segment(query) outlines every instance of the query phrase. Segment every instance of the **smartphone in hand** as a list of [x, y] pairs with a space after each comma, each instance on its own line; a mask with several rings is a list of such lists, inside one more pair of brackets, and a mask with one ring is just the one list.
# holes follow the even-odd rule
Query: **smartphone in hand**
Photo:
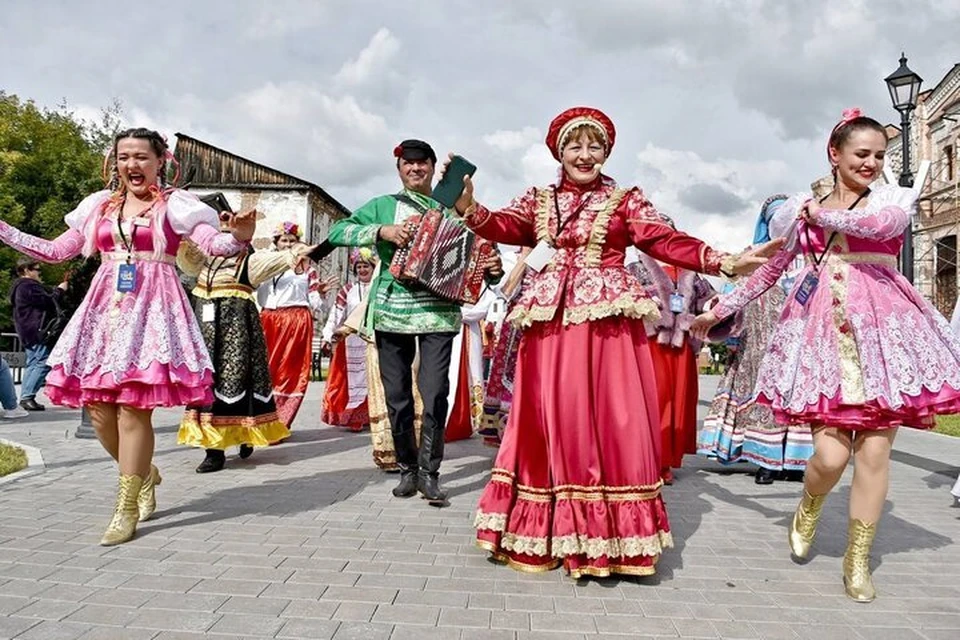
[[455, 154], [449, 163], [443, 176], [432, 192], [432, 198], [451, 210], [463, 191], [464, 187], [463, 180], [465, 175], [473, 176], [477, 167], [461, 156]]

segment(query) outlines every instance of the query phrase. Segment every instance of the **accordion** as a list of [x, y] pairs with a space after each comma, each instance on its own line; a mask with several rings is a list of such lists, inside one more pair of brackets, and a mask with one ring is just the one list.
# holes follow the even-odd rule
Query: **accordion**
[[408, 228], [415, 229], [406, 247], [398, 248], [389, 267], [390, 273], [397, 279], [409, 284], [415, 284], [442, 298], [460, 303], [473, 304], [479, 299], [483, 287], [485, 262], [494, 252], [493, 244], [479, 237], [460, 223], [447, 217], [440, 210], [429, 210], [422, 214], [413, 216], [404, 223]]

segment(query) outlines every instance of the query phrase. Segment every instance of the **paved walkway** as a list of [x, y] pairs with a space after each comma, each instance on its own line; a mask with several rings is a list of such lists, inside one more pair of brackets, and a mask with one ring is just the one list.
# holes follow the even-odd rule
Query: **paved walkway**
[[[490, 563], [474, 545], [470, 518], [494, 455], [478, 441], [450, 444], [443, 472], [453, 505], [435, 510], [419, 499], [397, 500], [388, 493], [396, 479], [373, 468], [367, 434], [349, 434], [327, 427], [299, 428], [289, 444], [258, 451], [246, 462], [231, 454], [225, 471], [200, 477], [193, 470], [203, 454], [174, 444], [178, 411], [162, 411], [157, 416], [157, 462], [164, 475], [156, 518], [142, 526], [134, 542], [109, 549], [96, 544], [111, 512], [116, 470], [95, 441], [75, 440], [78, 412], [53, 410], [17, 423], [0, 422], [0, 436], [42, 449], [47, 471], [0, 486], [0, 638], [103, 639], [272, 638], [524, 640], [604, 637], [711, 638], [841, 638], [954, 640], [960, 637], [960, 517], [948, 491], [960, 463], [960, 440], [932, 434], [902, 433], [895, 454], [889, 505], [875, 548], [876, 583], [882, 595], [873, 605], [857, 605], [843, 597], [840, 575], [849, 476], [828, 502], [815, 555], [806, 567], [793, 564], [786, 553], [785, 528], [801, 489], [792, 482], [758, 488], [744, 468], [728, 471], [693, 457], [665, 493], [677, 547], [665, 554], [654, 578], [574, 581], [558, 572], [528, 576]], [[312, 385], [299, 423], [318, 424], [321, 385]]]

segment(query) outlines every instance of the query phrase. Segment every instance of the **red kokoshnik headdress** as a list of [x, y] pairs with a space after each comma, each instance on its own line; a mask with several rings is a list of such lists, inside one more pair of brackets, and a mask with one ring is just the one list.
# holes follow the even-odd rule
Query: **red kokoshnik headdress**
[[555, 159], [560, 160], [562, 148], [571, 131], [581, 125], [587, 125], [596, 129], [606, 143], [608, 155], [614, 146], [616, 134], [615, 126], [610, 118], [600, 110], [589, 107], [575, 107], [566, 110], [554, 118], [549, 127], [545, 141]]

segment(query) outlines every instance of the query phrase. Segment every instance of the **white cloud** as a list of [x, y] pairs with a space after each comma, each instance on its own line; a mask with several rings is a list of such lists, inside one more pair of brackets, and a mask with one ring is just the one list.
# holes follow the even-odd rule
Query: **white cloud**
[[[754, 220], [764, 199], [778, 190], [777, 185], [789, 180], [790, 168], [785, 162], [778, 160], [747, 161], [725, 158], [706, 160], [694, 152], [669, 149], [648, 145], [636, 155], [635, 180], [658, 210], [674, 219], [678, 227], [726, 250], [739, 250], [751, 240]], [[715, 206], [711, 211], [709, 199], [706, 203], [684, 196], [697, 187], [705, 194], [717, 194]], [[729, 206], [735, 202], [740, 204], [736, 207]]]
[[359, 54], [356, 58], [345, 63], [334, 77], [335, 81], [347, 86], [360, 85], [375, 80], [377, 74], [382, 71], [401, 49], [401, 43], [387, 28], [381, 28], [374, 34], [369, 43]]
[[[329, 5], [332, 3], [322, 0], [272, 0], [268, 3], [258, 2], [234, 2], [230, 8], [240, 16], [246, 17], [246, 28], [242, 31], [246, 37], [254, 41], [280, 38], [290, 36], [302, 31], [322, 27], [335, 17], [335, 8]], [[252, 4], [249, 10], [244, 10]]]

